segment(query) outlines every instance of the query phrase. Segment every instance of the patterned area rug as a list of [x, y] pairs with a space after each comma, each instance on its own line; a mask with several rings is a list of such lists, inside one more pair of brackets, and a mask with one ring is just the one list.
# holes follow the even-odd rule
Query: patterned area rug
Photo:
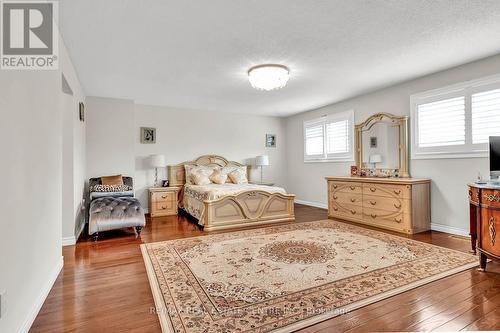
[[289, 332], [327, 319], [469, 268], [476, 266], [478, 261], [475, 256], [384, 233], [329, 220], [301, 223], [146, 244], [141, 247], [163, 332]]

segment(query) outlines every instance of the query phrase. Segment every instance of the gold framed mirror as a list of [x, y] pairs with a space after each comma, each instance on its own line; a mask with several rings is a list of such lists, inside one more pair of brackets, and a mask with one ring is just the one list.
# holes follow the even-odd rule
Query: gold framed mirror
[[408, 116], [397, 116], [387, 113], [378, 113], [371, 116], [361, 123], [355, 126], [356, 140], [356, 165], [366, 176], [379, 177], [399, 177], [406, 178], [410, 177], [409, 170], [409, 157]]

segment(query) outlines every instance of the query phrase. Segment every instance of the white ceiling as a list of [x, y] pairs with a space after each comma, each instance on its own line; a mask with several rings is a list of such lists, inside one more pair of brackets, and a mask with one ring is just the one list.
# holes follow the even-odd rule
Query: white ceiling
[[[335, 102], [392, 84], [451, 67], [500, 52], [500, 1], [496, 0], [280, 0], [134, 0], [61, 0], [60, 5], [60, 22], [62, 34], [87, 95], [132, 99], [137, 103], [196, 109], [285, 116]], [[258, 91], [250, 86], [246, 73], [249, 67], [263, 63], [280, 63], [291, 68], [291, 79], [284, 89], [270, 92]]]

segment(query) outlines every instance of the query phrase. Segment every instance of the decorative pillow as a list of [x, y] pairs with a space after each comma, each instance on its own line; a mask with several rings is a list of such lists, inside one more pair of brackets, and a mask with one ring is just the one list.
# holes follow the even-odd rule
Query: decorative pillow
[[228, 177], [226, 181], [226, 183], [231, 183], [232, 181], [229, 175], [231, 172], [236, 171], [240, 173], [246, 178], [247, 172], [247, 167], [245, 166], [239, 166], [241, 167], [233, 166], [226, 166], [221, 169], [222, 173], [228, 175]]
[[213, 173], [213, 170], [217, 167], [213, 166], [203, 166], [189, 165], [185, 165], [185, 174], [186, 184], [192, 184], [194, 183], [192, 175], [195, 173], [202, 172], [208, 177]]
[[101, 177], [101, 184], [104, 185], [124, 185], [122, 175], [115, 175], [113, 176], [109, 176]]
[[238, 168], [228, 174], [229, 178], [230, 178], [232, 183], [237, 184], [244, 184], [248, 183], [248, 180], [246, 176], [246, 172], [243, 172]]
[[211, 181], [206, 171], [207, 170], [196, 170], [192, 172], [191, 173], [191, 181], [196, 185], [206, 185], [211, 183]]
[[90, 188], [90, 192], [122, 192], [129, 191], [133, 190], [131, 186], [125, 185], [102, 185], [98, 184], [100, 185], [95, 185]]
[[223, 173], [221, 169], [215, 169], [209, 178], [213, 183], [218, 184], [225, 184], [228, 178], [228, 175], [224, 173]]

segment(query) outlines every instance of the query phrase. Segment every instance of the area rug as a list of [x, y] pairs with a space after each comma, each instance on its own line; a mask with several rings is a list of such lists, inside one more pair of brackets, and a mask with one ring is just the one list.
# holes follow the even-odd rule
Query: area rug
[[329, 220], [325, 220], [211, 235], [141, 245], [142, 251], [158, 314], [163, 332], [290, 332], [336, 316], [430, 282], [476, 266], [477, 262], [476, 256], [388, 234]]

